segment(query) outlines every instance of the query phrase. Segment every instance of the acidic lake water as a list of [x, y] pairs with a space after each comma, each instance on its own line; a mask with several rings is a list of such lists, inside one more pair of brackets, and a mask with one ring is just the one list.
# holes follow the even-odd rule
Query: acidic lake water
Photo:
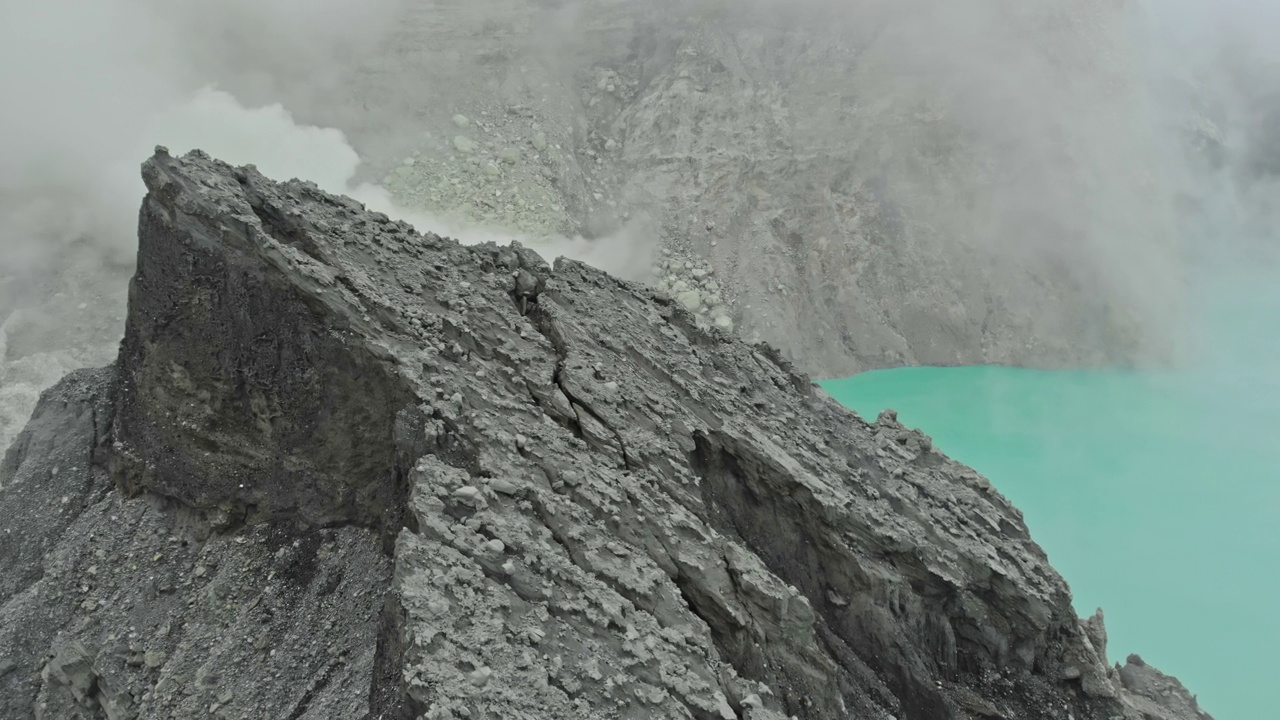
[[996, 367], [886, 369], [821, 383], [834, 398], [870, 420], [884, 408], [896, 409], [903, 424], [920, 428], [949, 456], [980, 471], [1023, 512], [1033, 535], [1072, 587], [1077, 613], [1087, 617], [1099, 606], [1106, 612], [1112, 662], [1135, 652], [1164, 671], [1179, 677], [1217, 720], [1261, 720], [1280, 717], [1275, 674], [1280, 665], [1280, 467], [1276, 430], [1280, 427], [1279, 378], [1218, 374], [1143, 374], [1128, 372], [1058, 372]]

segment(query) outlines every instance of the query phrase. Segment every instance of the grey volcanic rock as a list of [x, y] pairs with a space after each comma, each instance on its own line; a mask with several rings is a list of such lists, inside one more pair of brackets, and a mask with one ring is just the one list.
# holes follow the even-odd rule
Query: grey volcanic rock
[[300, 181], [279, 184], [196, 153], [177, 159], [160, 150], [145, 166], [139, 259], [124, 342], [116, 368], [75, 374], [47, 393], [0, 475], [0, 560], [9, 569], [0, 585], [0, 708], [4, 717], [591, 718], [949, 720], [953, 719], [1198, 720], [1203, 717], [1154, 670], [1107, 668], [1101, 616], [1084, 623], [1072, 613], [1068, 588], [1030, 537], [1019, 513], [976, 473], [949, 460], [888, 412], [869, 424], [825, 396], [769, 347], [703, 328], [673, 299], [568, 260], [551, 267], [520, 245], [468, 247], [406, 226]]
[[1199, 708], [1196, 698], [1175, 678], [1171, 677], [1148, 665], [1137, 655], [1129, 655], [1123, 667], [1117, 665], [1116, 669], [1125, 692], [1124, 697], [1126, 704], [1140, 712], [1145, 720], [1176, 720], [1182, 718], [1194, 718], [1198, 720], [1211, 720], [1210, 716]]
[[359, 717], [368, 707], [383, 594], [372, 591], [388, 583], [392, 569], [374, 534], [356, 527], [307, 529], [284, 523], [243, 528], [234, 534], [213, 535], [191, 511], [153, 494], [132, 498], [118, 491], [103, 468], [102, 454], [108, 452], [115, 384], [114, 369], [75, 372], [44, 394], [31, 422], [8, 453], [0, 473], [0, 561], [0, 669], [0, 717], [7, 718], [314, 718]]

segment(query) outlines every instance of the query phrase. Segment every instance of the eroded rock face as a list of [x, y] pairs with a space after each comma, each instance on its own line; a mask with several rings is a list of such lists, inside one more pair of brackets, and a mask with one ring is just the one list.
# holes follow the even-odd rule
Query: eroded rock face
[[[839, 377], [877, 366], [992, 363], [1068, 367], [1167, 359], [1166, 328], [1180, 296], [1171, 194], [1157, 159], [1126, 4], [1096, 0], [1052, 4], [1012, 0], [796, 1], [433, 0], [406, 4], [393, 36], [314, 89], [284, 87], [286, 105], [312, 122], [343, 128], [377, 172], [375, 176], [403, 206], [540, 235], [607, 236], [622, 229], [716, 270], [721, 304], [705, 303], [710, 318], [769, 342], [815, 376]], [[653, 281], [681, 278], [668, 267], [657, 267]]]
[[669, 718], [726, 719], [1196, 718], [1104, 664], [1100, 617], [1085, 624], [1072, 613], [1068, 588], [1027, 533], [1020, 514], [977, 474], [947, 459], [890, 413], [869, 424], [825, 396], [771, 349], [707, 328], [669, 297], [568, 260], [551, 267], [521, 246], [467, 246], [413, 229], [297, 181], [281, 185], [197, 153], [175, 159], [162, 150], [146, 164], [139, 268], [117, 369], [73, 377], [51, 393], [5, 466], [0, 560], [23, 571], [5, 579], [1, 616], [13, 667], [0, 678], [0, 702], [11, 717], [71, 717], [92, 711], [138, 716], [469, 718]]
[[75, 372], [44, 394], [33, 418], [8, 454], [0, 474], [0, 561], [5, 569], [0, 575], [0, 717], [57, 720], [77, 718], [307, 718], [362, 717], [369, 708], [383, 596], [392, 569], [374, 533], [360, 528], [305, 529], [284, 521], [210, 536], [207, 524], [189, 509], [151, 494], [131, 499], [116, 488], [101, 465], [101, 453], [108, 451], [115, 383], [114, 369]]
[[1145, 720], [1173, 720], [1179, 718], [1194, 718], [1198, 720], [1210, 720], [1210, 715], [1199, 708], [1197, 700], [1178, 680], [1145, 663], [1139, 655], [1129, 655], [1124, 666], [1115, 666], [1124, 691], [1124, 700], [1128, 706], [1138, 711]]

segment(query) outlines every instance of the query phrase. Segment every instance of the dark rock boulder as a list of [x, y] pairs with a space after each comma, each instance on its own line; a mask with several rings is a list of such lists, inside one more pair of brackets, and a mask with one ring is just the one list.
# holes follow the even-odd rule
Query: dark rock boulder
[[0, 474], [0, 561], [15, 569], [0, 587], [0, 709], [5, 717], [146, 717], [613, 718], [949, 720], [955, 718], [1200, 719], [1192, 704], [1169, 702], [1150, 676], [1106, 666], [1100, 616], [1086, 623], [1074, 616], [1067, 586], [1030, 537], [1019, 513], [976, 473], [949, 460], [889, 413], [869, 424], [825, 396], [770, 349], [699, 328], [687, 311], [664, 296], [568, 260], [551, 267], [520, 245], [470, 247], [413, 229], [300, 181], [279, 184], [196, 153], [177, 159], [161, 150], [145, 164], [139, 260], [118, 367], [73, 376], [48, 394]]

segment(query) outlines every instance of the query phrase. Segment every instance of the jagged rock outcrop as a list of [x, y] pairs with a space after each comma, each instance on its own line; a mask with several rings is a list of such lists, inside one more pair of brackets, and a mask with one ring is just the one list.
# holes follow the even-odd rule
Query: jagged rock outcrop
[[[255, 32], [230, 43], [207, 41], [219, 21], [215, 6], [158, 22], [195, 56], [193, 70], [251, 105], [282, 103], [302, 121], [343, 130], [364, 159], [359, 179], [381, 183], [403, 207], [538, 235], [580, 234], [604, 240], [581, 252], [663, 286], [712, 324], [770, 342], [801, 369], [829, 379], [880, 366], [989, 363], [1073, 367], [1165, 361], [1178, 304], [1177, 237], [1204, 215], [1203, 207], [1173, 222], [1171, 172], [1153, 166], [1153, 125], [1140, 81], [1145, 60], [1133, 57], [1133, 3], [1090, 0], [1056, 3], [1015, 0], [849, 0], [386, 0], [373, 3], [356, 39]], [[47, 268], [0, 257], [0, 349], [0, 428], [0, 446], [10, 443], [42, 390], [71, 368], [106, 364], [119, 338], [127, 273], [109, 267], [77, 237]], [[56, 243], [29, 233], [24, 220], [10, 238], [45, 252]], [[0, 203], [12, 211], [41, 206], [21, 194]], [[1193, 141], [1220, 143], [1213, 126], [1202, 126]], [[394, 4], [397, 17], [387, 28], [379, 22]]]
[[3, 717], [444, 718], [951, 719], [1200, 720], [1192, 697], [1143, 666], [1108, 669], [1101, 616], [1083, 622], [1072, 613], [1068, 588], [1029, 535], [1019, 512], [976, 473], [949, 460], [888, 412], [869, 424], [825, 396], [772, 349], [699, 327], [688, 310], [666, 296], [568, 260], [549, 266], [522, 246], [465, 246], [412, 228], [300, 181], [279, 184], [196, 153], [178, 159], [161, 150], [149, 160], [126, 336], [115, 368], [74, 374], [46, 395], [0, 474], [0, 705]]

